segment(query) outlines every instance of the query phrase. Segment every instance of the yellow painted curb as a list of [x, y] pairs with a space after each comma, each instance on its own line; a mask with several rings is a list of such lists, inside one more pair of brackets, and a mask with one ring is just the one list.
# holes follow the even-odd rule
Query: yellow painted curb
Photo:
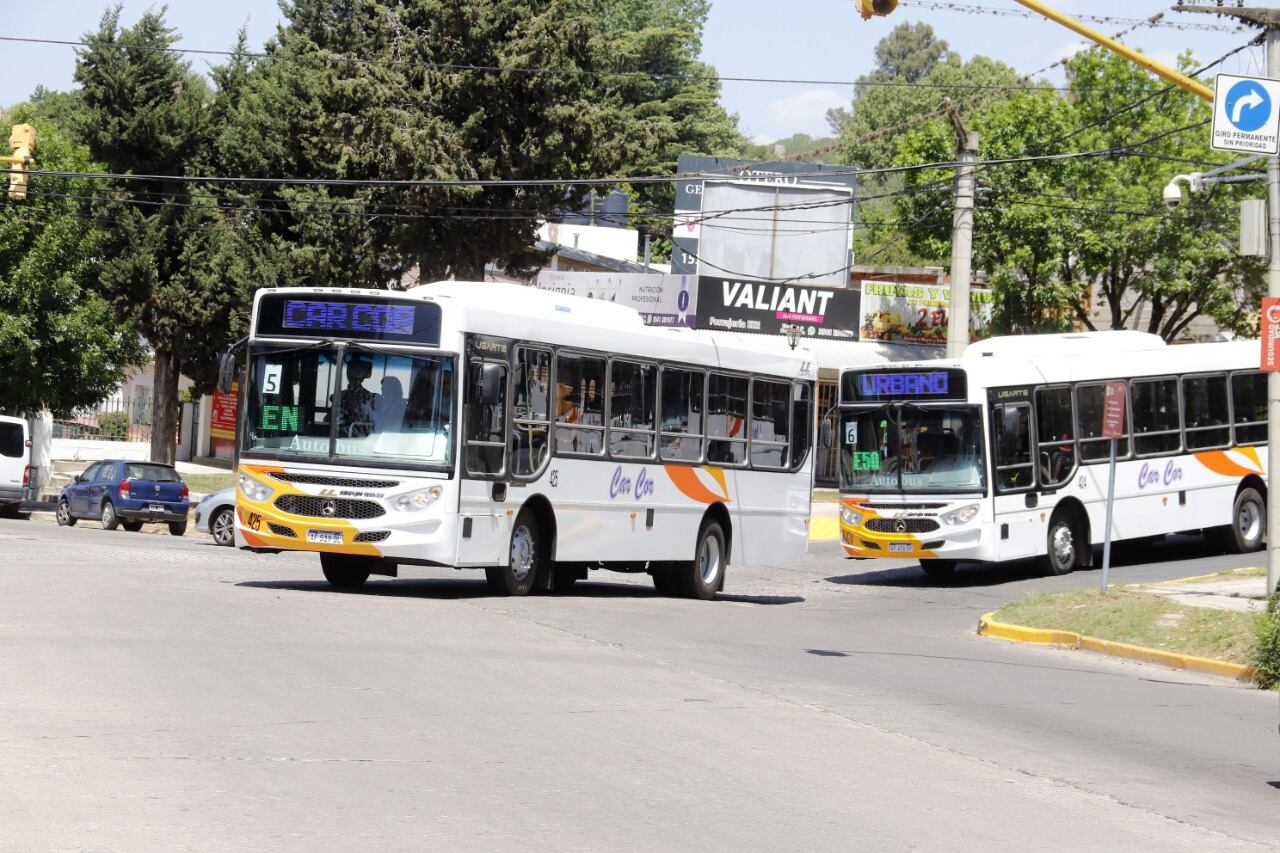
[[834, 517], [820, 517], [811, 519], [809, 534], [810, 541], [835, 541], [839, 539], [839, 519]]
[[1090, 637], [1067, 631], [1038, 629], [998, 622], [993, 619], [994, 611], [979, 618], [978, 635], [996, 637], [1016, 642], [1053, 645], [1164, 665], [1176, 669], [1182, 669], [1229, 677], [1244, 681], [1256, 681], [1257, 672], [1254, 668], [1246, 665], [1182, 654]]

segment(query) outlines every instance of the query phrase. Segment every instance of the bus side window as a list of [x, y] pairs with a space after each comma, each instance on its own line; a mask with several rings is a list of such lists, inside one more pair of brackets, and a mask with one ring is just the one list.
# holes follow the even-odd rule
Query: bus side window
[[702, 446], [705, 374], [701, 372], [674, 368], [664, 368], [661, 373], [660, 384], [660, 436], [661, 458], [665, 460], [695, 462], [702, 459]]
[[997, 486], [1002, 491], [1014, 491], [1032, 487], [1034, 483], [1034, 464], [1031, 445], [1031, 406], [1026, 404], [997, 407], [994, 412], [995, 461]]
[[1182, 378], [1182, 396], [1184, 415], [1187, 450], [1199, 450], [1228, 447], [1230, 443], [1229, 402], [1227, 379], [1225, 375], [1186, 377]]
[[550, 414], [550, 387], [551, 351], [521, 347], [516, 352], [513, 379], [513, 413], [511, 430], [512, 468], [514, 476], [531, 476], [538, 473], [546, 459], [549, 448], [548, 437]]
[[1073, 473], [1075, 468], [1073, 428], [1072, 390], [1066, 386], [1036, 390], [1036, 406], [1038, 449], [1038, 460], [1041, 484], [1047, 487], [1057, 486], [1067, 481]]
[[791, 454], [792, 469], [797, 470], [804, 464], [813, 439], [813, 432], [816, 426], [814, 409], [812, 403], [812, 386], [806, 383], [795, 383], [793, 387], [792, 409]]
[[[1105, 389], [1105, 383], [1092, 383], [1077, 386], [1076, 393], [1078, 435], [1081, 461], [1107, 461], [1110, 457], [1110, 439], [1102, 436]], [[1127, 427], [1125, 433], [1117, 442], [1117, 458], [1126, 458], [1129, 454], [1129, 437]], [[1128, 419], [1130, 406], [1126, 404], [1126, 422]]]
[[1146, 456], [1175, 453], [1181, 450], [1179, 406], [1176, 380], [1172, 378], [1150, 380], [1134, 380], [1131, 385], [1132, 417], [1135, 453], [1139, 456]]
[[615, 457], [633, 459], [652, 459], [655, 446], [655, 407], [657, 369], [655, 365], [615, 360], [610, 364], [610, 375], [608, 409], [609, 413], [609, 453]]
[[708, 437], [707, 462], [734, 466], [744, 464], [747, 459], [747, 414], [748, 380], [744, 377], [728, 376], [712, 373], [708, 381], [708, 408], [707, 431]]
[[775, 468], [786, 467], [790, 428], [790, 388], [787, 384], [756, 379], [752, 381], [752, 398], [750, 432], [751, 444], [750, 454], [752, 465], [756, 467]]
[[1232, 408], [1234, 414], [1235, 444], [1240, 445], [1264, 444], [1267, 440], [1267, 379], [1265, 374], [1260, 372], [1234, 373], [1231, 378]]
[[559, 353], [556, 359], [556, 425], [554, 440], [556, 453], [604, 455], [604, 409], [606, 365], [605, 359]]
[[467, 391], [467, 439], [466, 456], [468, 473], [484, 476], [499, 476], [504, 473], [506, 384], [507, 370], [506, 365], [488, 362], [474, 361], [469, 365]]

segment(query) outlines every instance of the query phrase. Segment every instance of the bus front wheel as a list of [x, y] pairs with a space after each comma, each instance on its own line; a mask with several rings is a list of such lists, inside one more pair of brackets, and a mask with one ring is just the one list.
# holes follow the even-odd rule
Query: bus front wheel
[[1069, 513], [1062, 513], [1054, 516], [1050, 524], [1047, 536], [1047, 550], [1044, 562], [1048, 573], [1054, 575], [1064, 575], [1072, 572], [1077, 564], [1082, 548], [1088, 547]]
[[486, 578], [491, 591], [498, 595], [526, 596], [531, 590], [539, 568], [539, 556], [538, 529], [532, 513], [522, 510], [512, 528], [508, 565], [486, 568]]
[[370, 574], [365, 558], [340, 554], [320, 553], [322, 570], [325, 578], [334, 588], [342, 590], [353, 590], [358, 589], [364, 585]]

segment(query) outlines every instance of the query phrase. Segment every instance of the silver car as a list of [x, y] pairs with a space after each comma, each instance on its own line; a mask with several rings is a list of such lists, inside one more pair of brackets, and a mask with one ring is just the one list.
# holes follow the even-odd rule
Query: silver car
[[210, 533], [217, 545], [230, 546], [234, 544], [235, 489], [234, 485], [207, 496], [196, 507], [194, 520], [196, 529], [200, 531]]

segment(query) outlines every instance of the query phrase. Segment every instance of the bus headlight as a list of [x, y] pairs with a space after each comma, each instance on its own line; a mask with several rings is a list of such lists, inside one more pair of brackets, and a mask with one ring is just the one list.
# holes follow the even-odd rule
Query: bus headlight
[[851, 527], [856, 527], [860, 525], [862, 520], [862, 514], [846, 507], [841, 507], [841, 519], [844, 524]]
[[273, 489], [244, 473], [239, 473], [238, 480], [240, 489], [247, 499], [256, 502], [267, 502], [275, 491]]
[[396, 508], [403, 511], [419, 511], [427, 508], [442, 495], [443, 489], [439, 486], [433, 486], [398, 496], [395, 501]]
[[964, 524], [973, 519], [977, 514], [979, 510], [979, 504], [971, 504], [948, 512], [941, 515], [941, 519], [945, 524], [953, 526]]

